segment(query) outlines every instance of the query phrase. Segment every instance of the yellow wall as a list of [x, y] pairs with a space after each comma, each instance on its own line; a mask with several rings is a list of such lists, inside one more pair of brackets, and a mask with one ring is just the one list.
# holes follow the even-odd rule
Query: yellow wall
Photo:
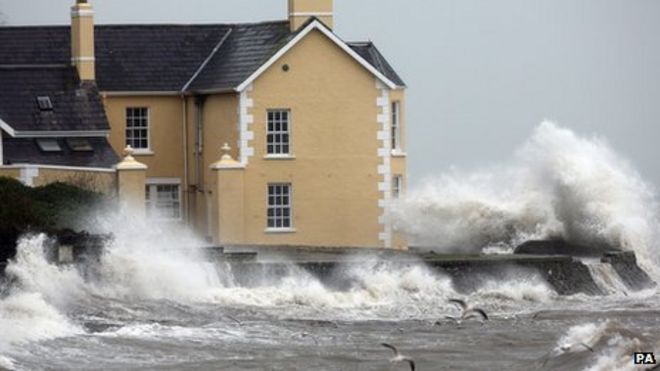
[[[245, 240], [250, 243], [280, 245], [355, 246], [369, 247], [383, 245], [378, 236], [383, 227], [378, 223], [380, 194], [378, 187], [379, 178], [377, 171], [380, 159], [376, 156], [380, 143], [376, 138], [379, 126], [377, 122], [378, 108], [376, 104], [378, 93], [374, 76], [318, 31], [313, 31], [279, 61], [255, 81], [254, 89], [249, 96], [255, 101], [251, 113], [255, 117], [251, 128], [254, 132], [254, 140], [249, 144], [256, 150], [245, 172]], [[268, 182], [291, 182], [293, 187], [293, 223], [296, 233], [265, 233]], [[267, 109], [286, 108], [291, 109], [292, 152], [295, 160], [265, 160]], [[291, 67], [287, 73], [282, 70], [283, 63]]]
[[39, 168], [39, 175], [33, 179], [33, 186], [40, 186], [55, 182], [62, 182], [74, 185], [86, 189], [109, 194], [113, 193], [115, 189], [115, 172], [100, 172], [90, 171], [68, 170], [49, 169]]
[[196, 146], [197, 130], [197, 108], [194, 97], [187, 98], [187, 115], [188, 119], [187, 132], [189, 167], [188, 182], [193, 188], [188, 196], [190, 200], [190, 225], [202, 236], [212, 236], [213, 222], [206, 222], [210, 215], [212, 220], [213, 192], [215, 188], [215, 177], [209, 166], [220, 159], [221, 154], [221, 148], [225, 142], [232, 148], [230, 152], [235, 158], [238, 154], [238, 96], [234, 94], [218, 94], [207, 96], [203, 103], [202, 114], [202, 142], [201, 163], [197, 166]]
[[0, 177], [5, 177], [16, 178], [16, 179], [20, 177], [20, 170], [11, 168], [9, 169], [4, 168], [0, 168]]
[[[32, 180], [32, 186], [41, 186], [56, 182], [62, 182], [74, 185], [84, 189], [110, 194], [113, 194], [115, 189], [115, 172], [105, 172], [78, 170], [47, 168], [43, 168], [36, 166], [37, 175]], [[17, 179], [21, 177], [21, 168], [0, 168], [0, 176], [11, 177]]]
[[111, 127], [110, 142], [116, 152], [122, 154], [126, 145], [126, 107], [148, 107], [150, 116], [150, 154], [144, 154], [137, 151], [133, 155], [136, 160], [148, 166], [147, 177], [170, 177], [183, 178], [183, 152], [182, 131], [183, 111], [181, 98], [177, 96], [145, 97], [139, 96], [127, 97], [105, 96], [104, 101], [107, 116]]
[[[405, 90], [392, 90], [390, 93], [390, 108], [392, 102], [398, 101], [400, 104], [400, 145], [402, 154], [392, 156], [391, 161], [391, 176], [400, 175], [403, 177], [403, 182], [401, 191], [401, 195], [405, 194], [408, 182], [407, 171], [407, 166], [406, 127], [406, 115], [405, 94]], [[407, 247], [407, 240], [404, 234], [396, 231], [395, 228], [392, 238], [392, 248], [402, 249]]]

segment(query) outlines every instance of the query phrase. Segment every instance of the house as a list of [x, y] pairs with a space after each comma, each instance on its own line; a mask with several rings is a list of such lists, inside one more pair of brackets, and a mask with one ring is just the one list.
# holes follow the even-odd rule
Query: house
[[[333, 32], [333, 0], [289, 0], [287, 20], [246, 24], [160, 25], [94, 25], [92, 4], [78, 0], [71, 10], [72, 26], [2, 27], [0, 31], [0, 82], [10, 89], [0, 92], [0, 122], [4, 155], [0, 173], [19, 177], [30, 185], [53, 180], [55, 176], [45, 177], [47, 170], [112, 175], [117, 156], [129, 144], [137, 161], [146, 165], [145, 204], [147, 216], [166, 222], [185, 223], [217, 244], [407, 248], [405, 237], [393, 230], [390, 215], [391, 202], [402, 193], [406, 182], [405, 119], [405, 83], [371, 42], [346, 42]], [[61, 151], [51, 151], [56, 142]]]

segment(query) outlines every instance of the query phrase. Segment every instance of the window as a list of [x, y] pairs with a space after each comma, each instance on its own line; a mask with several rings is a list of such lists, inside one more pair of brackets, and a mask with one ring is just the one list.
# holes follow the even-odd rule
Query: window
[[89, 152], [93, 151], [93, 148], [87, 138], [67, 138], [66, 141], [67, 144], [70, 149], [75, 152]]
[[403, 189], [403, 177], [400, 175], [395, 175], [392, 180], [392, 197], [393, 199], [397, 199], [401, 196]]
[[291, 203], [291, 184], [268, 184], [268, 198], [267, 221], [267, 229], [288, 229], [292, 228], [291, 215], [292, 208]]
[[56, 139], [52, 138], [46, 138], [42, 139], [37, 139], [36, 141], [38, 146], [41, 151], [46, 152], [59, 152], [63, 151], [59, 143]]
[[37, 98], [37, 102], [40, 110], [43, 111], [52, 111], [53, 109], [52, 101], [50, 100], [49, 96], [38, 96]]
[[290, 110], [268, 110], [267, 131], [267, 155], [286, 155], [290, 154]]
[[149, 150], [149, 109], [144, 107], [139, 107], [137, 108], [126, 108], [126, 144], [135, 149]]
[[396, 101], [397, 102], [392, 102], [392, 114], [391, 127], [392, 131], [391, 135], [392, 145], [392, 150], [401, 150], [401, 121], [400, 102]]
[[145, 188], [146, 210], [146, 214], [148, 218], [164, 220], [181, 220], [181, 213], [180, 190], [179, 184], [147, 184]]

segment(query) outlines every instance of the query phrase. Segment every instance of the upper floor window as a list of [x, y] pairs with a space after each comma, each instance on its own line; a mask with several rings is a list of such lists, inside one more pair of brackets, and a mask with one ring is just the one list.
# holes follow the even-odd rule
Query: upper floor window
[[392, 150], [401, 150], [401, 109], [399, 100], [394, 102], [392, 102], [391, 112], [392, 116], [391, 123], [391, 130]]
[[291, 184], [285, 183], [275, 183], [273, 184], [268, 184], [268, 197], [267, 220], [267, 229], [292, 229], [292, 219]]
[[130, 107], [126, 109], [126, 144], [131, 146], [132, 148], [140, 150], [146, 150], [150, 149], [149, 136], [149, 109], [145, 107]]
[[163, 220], [181, 220], [180, 184], [176, 184], [157, 182], [158, 183], [146, 184], [145, 188], [146, 208], [146, 213], [148, 218]]
[[268, 110], [267, 121], [267, 155], [290, 155], [290, 110]]

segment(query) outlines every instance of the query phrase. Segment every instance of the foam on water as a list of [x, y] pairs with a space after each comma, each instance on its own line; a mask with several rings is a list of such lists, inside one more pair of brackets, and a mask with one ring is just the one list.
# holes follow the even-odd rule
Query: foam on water
[[0, 351], [5, 350], [10, 346], [30, 341], [40, 340], [71, 335], [82, 332], [57, 308], [66, 306], [83, 284], [81, 279], [75, 271], [50, 265], [45, 261], [43, 249], [48, 239], [43, 235], [36, 235], [23, 238], [19, 241], [17, 256], [6, 268], [6, 274], [18, 278], [19, 286], [12, 289], [7, 297], [0, 299]]
[[5, 357], [0, 355], [0, 368], [3, 368], [9, 370], [13, 370], [14, 368], [14, 362], [11, 358]]
[[585, 351], [579, 344], [583, 343], [593, 348], [595, 358], [585, 370], [590, 371], [601, 371], [618, 370], [623, 371], [639, 369], [640, 368], [632, 363], [632, 353], [655, 348], [641, 335], [625, 329], [618, 323], [611, 321], [605, 321], [598, 323], [589, 323], [573, 326], [559, 339], [556, 347], [553, 351], [554, 355], [563, 355], [570, 352]]
[[6, 350], [11, 346], [33, 341], [73, 335], [81, 333], [80, 329], [54, 307], [44, 300], [41, 294], [19, 292], [0, 300], [0, 335], [0, 351]]
[[408, 233], [414, 244], [434, 247], [440, 252], [478, 252], [488, 246], [514, 246], [528, 239], [542, 239], [560, 237], [572, 242], [594, 246], [614, 246], [637, 252], [640, 260], [647, 269], [654, 270], [660, 260], [657, 243], [660, 232], [657, 212], [658, 206], [654, 191], [622, 157], [616, 154], [604, 140], [597, 137], [585, 138], [549, 122], [545, 122], [538, 126], [531, 137], [517, 151], [510, 163], [488, 169], [466, 172], [455, 169], [425, 182], [417, 189], [411, 190], [406, 198], [397, 205], [394, 214], [395, 225]]

